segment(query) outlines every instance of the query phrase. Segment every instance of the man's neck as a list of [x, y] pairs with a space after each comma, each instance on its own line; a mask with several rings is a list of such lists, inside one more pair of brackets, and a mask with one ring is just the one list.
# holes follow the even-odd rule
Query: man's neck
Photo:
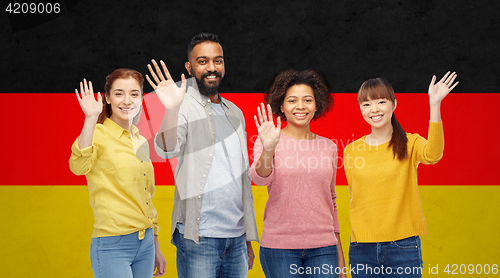
[[218, 93], [215, 95], [208, 96], [210, 99], [212, 103], [219, 104], [220, 102], [219, 94]]

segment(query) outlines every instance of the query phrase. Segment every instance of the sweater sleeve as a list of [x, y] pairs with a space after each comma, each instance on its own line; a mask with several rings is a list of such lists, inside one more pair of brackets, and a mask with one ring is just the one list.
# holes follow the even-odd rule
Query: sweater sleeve
[[76, 175], [84, 175], [90, 172], [96, 160], [100, 155], [102, 151], [105, 140], [104, 135], [101, 129], [101, 125], [97, 125], [94, 131], [92, 141], [92, 145], [82, 149], [79, 148], [78, 141], [79, 137], [75, 140], [71, 148], [72, 152], [69, 161], [70, 170]]
[[274, 179], [274, 174], [275, 170], [274, 163], [274, 157], [273, 159], [272, 166], [272, 170], [269, 176], [265, 177], [260, 176], [256, 171], [256, 166], [259, 161], [261, 155], [263, 150], [263, 146], [262, 143], [258, 137], [254, 144], [253, 155], [253, 162], [250, 168], [249, 174], [252, 181], [257, 185], [269, 185]]
[[438, 162], [442, 158], [444, 149], [444, 141], [443, 126], [442, 122], [429, 122], [428, 140], [426, 140], [420, 136], [418, 136], [415, 142], [414, 150], [417, 154], [416, 158], [418, 162], [422, 162], [424, 164], [434, 164]]
[[338, 213], [336, 201], [336, 193], [335, 189], [336, 183], [337, 170], [338, 160], [338, 150], [336, 147], [333, 156], [333, 169], [332, 178], [330, 186], [332, 202], [333, 204], [333, 208], [334, 232], [336, 233], [340, 233], [339, 222], [338, 217]]

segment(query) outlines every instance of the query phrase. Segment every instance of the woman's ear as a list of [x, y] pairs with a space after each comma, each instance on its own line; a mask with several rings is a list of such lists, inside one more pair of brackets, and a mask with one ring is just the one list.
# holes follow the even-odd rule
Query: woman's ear
[[394, 112], [397, 106], [397, 101], [395, 98], [394, 102], [394, 106], [393, 111]]

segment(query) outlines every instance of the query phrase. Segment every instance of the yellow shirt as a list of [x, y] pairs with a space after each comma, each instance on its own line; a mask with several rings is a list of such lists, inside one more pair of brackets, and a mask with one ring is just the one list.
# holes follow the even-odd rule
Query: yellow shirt
[[78, 147], [78, 137], [72, 146], [72, 152], [69, 162], [71, 171], [77, 175], [86, 175], [90, 199], [90, 204], [93, 209], [95, 218], [94, 231], [92, 237], [99, 237], [123, 235], [129, 234], [139, 231], [139, 239], [143, 238], [145, 229], [154, 228], [154, 234], [157, 235], [159, 230], [158, 226], [157, 213], [152, 203], [154, 192], [154, 172], [152, 164], [149, 158], [149, 146], [147, 140], [139, 134], [138, 130], [135, 126], [131, 127], [132, 134], [118, 125], [110, 119], [106, 119], [103, 124], [97, 124], [94, 132], [91, 146], [82, 149]]
[[417, 134], [407, 134], [408, 158], [402, 161], [393, 157], [392, 147], [388, 148], [388, 142], [377, 146], [371, 146], [366, 143], [363, 137], [348, 145], [344, 151], [344, 164], [349, 190], [351, 195], [350, 210], [350, 218], [352, 227], [351, 242], [387, 242], [427, 233], [427, 226], [422, 207], [417, 180], [417, 168], [419, 163], [430, 164], [435, 164], [441, 159], [444, 147], [444, 139], [442, 122], [435, 123], [431, 122], [429, 126], [428, 141]]

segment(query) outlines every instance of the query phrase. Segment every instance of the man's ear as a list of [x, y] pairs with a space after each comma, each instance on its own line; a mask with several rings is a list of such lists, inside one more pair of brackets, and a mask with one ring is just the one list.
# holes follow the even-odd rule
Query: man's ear
[[190, 76], [192, 76], [191, 69], [191, 64], [188, 60], [186, 63], [185, 61], [185, 67], [188, 72]]

